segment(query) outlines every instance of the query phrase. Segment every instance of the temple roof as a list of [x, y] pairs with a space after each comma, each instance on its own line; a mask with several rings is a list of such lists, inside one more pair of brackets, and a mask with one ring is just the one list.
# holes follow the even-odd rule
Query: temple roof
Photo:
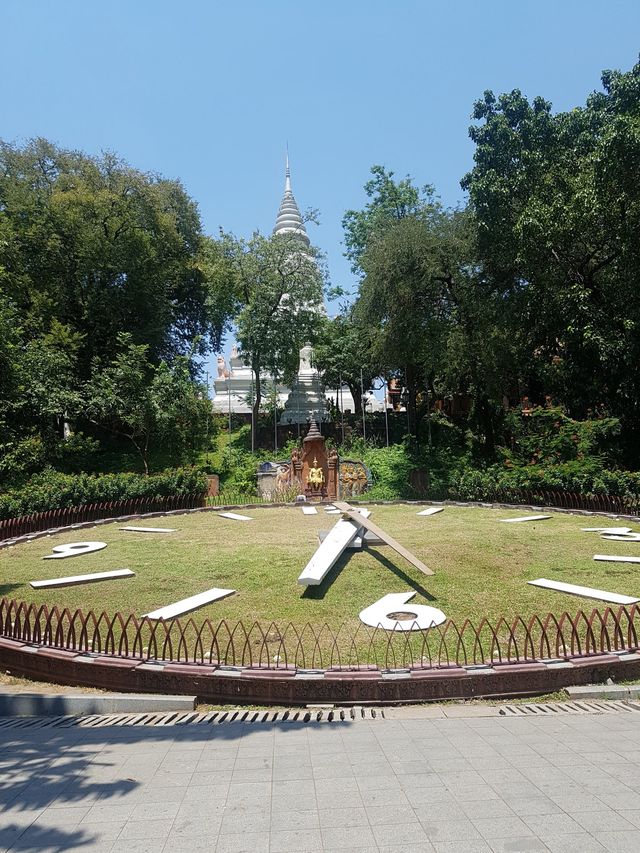
[[307, 247], [311, 244], [305, 228], [301, 214], [291, 189], [290, 171], [288, 153], [286, 159], [285, 182], [285, 189], [278, 213], [273, 234], [287, 234], [291, 233], [296, 234], [299, 238]]

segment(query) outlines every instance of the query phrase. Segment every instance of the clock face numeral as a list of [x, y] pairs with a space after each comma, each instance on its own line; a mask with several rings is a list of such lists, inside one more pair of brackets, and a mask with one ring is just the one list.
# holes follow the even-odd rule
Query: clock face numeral
[[441, 610], [427, 605], [407, 605], [408, 601], [416, 594], [411, 591], [406, 593], [389, 594], [384, 596], [376, 602], [363, 610], [359, 615], [361, 621], [372, 627], [400, 631], [424, 630], [443, 623], [447, 618]]
[[44, 557], [43, 559], [62, 559], [75, 556], [84, 555], [102, 550], [107, 547], [107, 543], [92, 541], [87, 542], [69, 543], [56, 546], [52, 548], [53, 553]]

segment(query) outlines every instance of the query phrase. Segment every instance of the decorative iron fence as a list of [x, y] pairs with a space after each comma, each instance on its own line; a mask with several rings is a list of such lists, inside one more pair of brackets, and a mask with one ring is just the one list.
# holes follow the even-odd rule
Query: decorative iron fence
[[3, 598], [0, 602], [0, 637], [80, 652], [147, 660], [278, 669], [421, 669], [573, 658], [623, 650], [637, 651], [640, 612], [636, 606], [571, 614], [502, 618], [493, 624], [484, 618], [477, 626], [467, 619], [460, 627], [451, 621], [429, 629], [408, 632], [392, 631], [351, 623], [336, 627], [271, 623], [267, 625], [204, 621], [200, 623], [191, 618], [155, 621], [133, 615], [98, 613], [50, 607]]
[[213, 496], [207, 496], [206, 501], [206, 506], [236, 506], [262, 504], [268, 504], [281, 501], [271, 500], [255, 494], [239, 492], [227, 492], [229, 491]]
[[89, 503], [77, 506], [45, 511], [10, 519], [0, 520], [0, 541], [35, 532], [76, 524], [129, 515], [197, 508], [205, 505], [205, 494], [200, 494], [153, 497], [142, 497], [124, 500]]
[[[155, 497], [142, 497], [130, 499], [89, 503], [77, 506], [50, 510], [10, 519], [0, 520], [0, 542], [30, 533], [76, 524], [129, 515], [197, 508], [205, 506], [254, 505], [286, 502], [291, 499], [289, 495], [274, 494], [271, 499], [240, 492], [226, 492], [216, 496], [197, 494]], [[560, 490], [509, 490], [497, 490], [486, 496], [486, 502], [536, 505], [620, 514], [640, 515], [640, 495], [630, 495], [622, 496], [572, 493]], [[469, 496], [449, 495], [450, 499], [466, 500]], [[364, 495], [353, 500], [367, 500]]]
[[[561, 490], [539, 489], [526, 490], [522, 489], [511, 489], [501, 490], [497, 489], [485, 495], [483, 501], [494, 503], [500, 503], [521, 504], [572, 509], [630, 515], [640, 515], [640, 495], [630, 494], [622, 496], [599, 494], [585, 494]], [[468, 496], [460, 495], [456, 496], [450, 495], [451, 499], [469, 500]]]

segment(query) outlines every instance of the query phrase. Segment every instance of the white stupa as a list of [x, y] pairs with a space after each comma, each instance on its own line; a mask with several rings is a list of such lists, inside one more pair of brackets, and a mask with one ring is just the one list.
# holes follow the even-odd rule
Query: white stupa
[[[329, 419], [328, 402], [331, 400], [345, 411], [355, 413], [355, 406], [348, 386], [344, 385], [342, 389], [325, 389], [319, 372], [312, 365], [312, 347], [308, 344], [301, 349], [298, 375], [291, 389], [279, 383], [276, 388], [279, 407], [285, 406], [279, 421], [284, 424], [306, 424], [312, 420], [325, 421]], [[253, 381], [251, 369], [243, 360], [236, 346], [233, 346], [228, 368], [223, 357], [218, 356], [218, 376], [214, 381], [215, 395], [213, 401], [214, 410], [225, 413], [251, 414], [250, 400], [253, 395]], [[298, 205], [292, 192], [288, 153], [286, 159], [284, 194], [279, 208], [273, 234], [294, 234], [300, 241], [302, 250], [311, 246]], [[263, 389], [274, 382], [271, 376], [265, 374], [260, 377]], [[319, 314], [326, 314], [325, 305], [321, 303], [316, 307]]]

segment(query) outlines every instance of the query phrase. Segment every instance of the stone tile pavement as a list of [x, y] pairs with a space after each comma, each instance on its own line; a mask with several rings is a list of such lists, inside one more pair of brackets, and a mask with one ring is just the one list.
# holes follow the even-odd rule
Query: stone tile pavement
[[361, 720], [337, 723], [222, 724], [217, 726], [3, 729], [0, 753], [0, 851], [88, 851], [118, 853], [216, 851], [220, 853], [303, 853], [307, 851], [374, 851], [392, 853], [478, 853], [640, 851], [640, 719], [633, 713], [554, 717]]

